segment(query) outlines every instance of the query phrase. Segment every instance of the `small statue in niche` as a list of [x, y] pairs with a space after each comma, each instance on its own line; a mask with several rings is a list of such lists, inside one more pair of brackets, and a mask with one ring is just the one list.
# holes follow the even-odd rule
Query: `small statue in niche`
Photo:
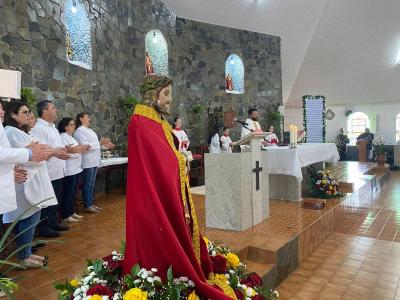
[[229, 72], [226, 76], [226, 90], [231, 91], [233, 91], [234, 87], [233, 89], [233, 79], [230, 73]]
[[70, 37], [69, 32], [67, 32], [66, 37], [66, 51], [67, 57], [71, 62], [73, 59], [73, 51], [74, 53], [71, 43], [71, 41]]
[[145, 61], [146, 75], [153, 74], [155, 73], [154, 70], [152, 61], [150, 56], [148, 52], [146, 50], [145, 57]]

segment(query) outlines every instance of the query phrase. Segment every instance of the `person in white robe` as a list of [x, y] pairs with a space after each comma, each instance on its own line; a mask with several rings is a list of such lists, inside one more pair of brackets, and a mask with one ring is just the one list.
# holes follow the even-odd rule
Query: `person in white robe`
[[182, 128], [182, 122], [180, 118], [176, 118], [174, 119], [173, 128], [173, 132], [174, 134], [177, 138], [179, 142], [179, 146], [178, 149], [181, 153], [185, 153], [189, 147], [190, 141], [186, 133]]
[[215, 127], [210, 135], [208, 140], [209, 148], [209, 153], [212, 153], [217, 154], [221, 153], [221, 148], [219, 134], [218, 135], [219, 130], [218, 127]]
[[271, 125], [268, 130], [269, 135], [265, 137], [266, 145], [267, 146], [277, 146], [277, 145], [279, 142], [279, 140], [274, 131], [274, 126]]
[[[18, 164], [27, 171], [27, 177], [26, 182], [15, 184], [17, 208], [15, 210], [8, 212], [3, 215], [3, 224], [11, 223], [20, 218], [14, 228], [16, 242], [18, 247], [29, 245], [17, 253], [17, 257], [21, 265], [26, 268], [38, 268], [46, 265], [46, 258], [41, 256], [32, 255], [32, 249], [31, 244], [33, 240], [35, 228], [40, 220], [40, 209], [58, 203], [50, 180], [45, 162], [38, 163], [30, 162]], [[15, 148], [25, 148], [36, 141], [27, 133], [28, 128], [30, 112], [28, 108], [23, 102], [16, 101], [10, 103], [7, 107], [5, 117], [5, 122], [6, 126], [5, 131], [10, 145]]]
[[221, 153], [232, 153], [232, 149], [233, 143], [229, 135], [230, 131], [230, 129], [226, 127], [225, 126], [223, 130], [223, 134], [221, 137]]

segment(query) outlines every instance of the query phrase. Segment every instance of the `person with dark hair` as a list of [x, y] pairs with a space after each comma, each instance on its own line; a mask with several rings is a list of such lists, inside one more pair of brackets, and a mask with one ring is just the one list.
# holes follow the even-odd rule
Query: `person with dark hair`
[[229, 135], [230, 131], [231, 130], [227, 127], [224, 127], [223, 130], [223, 134], [221, 137], [221, 153], [232, 153], [232, 149], [233, 143]]
[[4, 115], [5, 114], [2, 103], [0, 101], [0, 192], [0, 215], [13, 210], [17, 209], [15, 185], [14, 186], [14, 181], [23, 182], [27, 176], [26, 171], [19, 167], [15, 167], [15, 164], [21, 164], [26, 163], [29, 161], [38, 162], [45, 161], [52, 151], [52, 150], [49, 146], [36, 143], [33, 143], [24, 148], [15, 148], [11, 147], [3, 127]]
[[[47, 258], [41, 256], [33, 255], [31, 244], [33, 240], [35, 228], [40, 221], [41, 210], [47, 206], [57, 204], [57, 200], [49, 177], [45, 162], [34, 164], [20, 164], [27, 172], [27, 177], [25, 181], [21, 183], [17, 183], [15, 187], [16, 191], [17, 208], [14, 210], [3, 215], [3, 223], [11, 223], [19, 219], [14, 229], [18, 248], [23, 247], [18, 252], [17, 257], [21, 265], [25, 268], [38, 268], [46, 265]], [[15, 101], [8, 104], [5, 115], [6, 133], [11, 146], [17, 148], [25, 148], [36, 141], [26, 132], [31, 113], [26, 105], [20, 101]]]
[[279, 140], [275, 133], [275, 129], [273, 125], [270, 125], [268, 130], [269, 134], [265, 139], [266, 143], [266, 146], [277, 146], [277, 145], [279, 142]]
[[340, 156], [340, 160], [345, 162], [346, 158], [347, 147], [350, 141], [350, 140], [346, 134], [344, 128], [340, 128], [339, 134], [337, 136], [336, 141], [336, 145]]
[[186, 133], [182, 128], [182, 122], [180, 118], [179, 117], [175, 117], [177, 118], [174, 118], [173, 127], [174, 130], [173, 131], [176, 137], [177, 137], [179, 141], [179, 145], [178, 147], [179, 151], [183, 153], [186, 152], [189, 146], [190, 142]]
[[241, 136], [242, 137], [243, 137], [251, 133], [252, 132], [261, 132], [263, 131], [258, 121], [259, 115], [258, 109], [256, 108], [251, 108], [248, 110], [248, 114], [249, 118], [244, 122], [248, 125], [242, 127]]
[[81, 154], [89, 150], [90, 146], [81, 145], [74, 139], [73, 135], [75, 131], [75, 121], [71, 118], [64, 118], [58, 123], [58, 128], [63, 145], [68, 148], [68, 153], [70, 153], [70, 159], [66, 161], [65, 176], [62, 181], [63, 188], [63, 192], [60, 203], [61, 218], [65, 221], [70, 222], [79, 222], [83, 217], [74, 212], [74, 202], [76, 194], [76, 190], [81, 172], [82, 172], [81, 163]]
[[76, 118], [76, 131], [75, 129], [74, 137], [80, 145], [88, 147], [89, 151], [82, 153], [82, 178], [83, 182], [82, 195], [84, 202], [84, 212], [89, 213], [96, 213], [102, 210], [100, 207], [94, 205], [94, 190], [97, 171], [101, 161], [101, 147], [108, 148], [113, 148], [114, 145], [109, 138], [102, 138], [99, 140], [96, 132], [91, 129], [90, 126], [91, 119], [87, 113], [79, 113]]
[[[65, 161], [69, 159], [66, 147], [63, 145], [58, 131], [53, 123], [56, 119], [58, 110], [52, 102], [48, 100], [42, 100], [37, 103], [37, 112], [39, 117], [34, 128], [31, 129], [32, 135], [40, 141], [53, 147], [53, 152], [52, 156], [46, 163], [48, 171], [58, 202], [60, 202], [62, 197], [62, 180], [65, 176]], [[69, 229], [69, 227], [58, 220], [57, 209], [57, 205], [54, 205], [42, 210], [41, 219], [45, 220], [39, 224], [39, 232], [42, 237], [57, 237], [60, 235], [59, 231], [65, 231]]]
[[219, 134], [219, 130], [218, 126], [215, 126], [209, 136], [208, 141], [209, 149], [209, 153], [213, 153], [217, 154], [221, 153], [221, 148]]

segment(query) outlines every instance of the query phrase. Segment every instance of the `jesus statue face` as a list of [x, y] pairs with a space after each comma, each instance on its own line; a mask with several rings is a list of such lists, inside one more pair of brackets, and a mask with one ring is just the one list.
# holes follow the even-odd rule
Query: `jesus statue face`
[[173, 101], [172, 98], [172, 85], [170, 84], [161, 89], [160, 93], [159, 93], [157, 101], [156, 110], [159, 113], [163, 115], [170, 115], [171, 113], [171, 105]]

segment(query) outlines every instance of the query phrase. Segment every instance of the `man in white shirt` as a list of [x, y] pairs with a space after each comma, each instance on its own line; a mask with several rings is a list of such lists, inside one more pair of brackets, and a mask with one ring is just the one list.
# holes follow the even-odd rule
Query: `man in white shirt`
[[248, 110], [248, 114], [249, 118], [244, 122], [248, 125], [242, 127], [241, 135], [241, 139], [242, 138], [252, 132], [263, 132], [263, 131], [258, 121], [258, 109], [256, 108], [251, 108]]
[[[53, 123], [56, 119], [58, 110], [52, 102], [48, 100], [42, 100], [37, 103], [37, 112], [39, 117], [35, 127], [31, 129], [31, 133], [41, 142], [49, 145], [53, 147], [53, 152], [51, 157], [47, 162], [48, 173], [54, 190], [59, 203], [62, 195], [62, 180], [65, 176], [65, 160], [69, 159], [66, 149], [62, 142], [58, 131]], [[57, 205], [53, 206], [50, 206], [42, 210], [41, 219], [43, 220], [39, 225], [39, 231], [41, 236], [46, 237], [56, 237], [60, 235], [58, 231], [64, 231], [70, 228], [66, 225], [58, 223], [57, 210]]]
[[20, 180], [26, 177], [26, 172], [22, 169], [17, 169], [14, 172], [14, 164], [22, 164], [28, 162], [28, 161], [39, 162], [46, 160], [51, 153], [52, 149], [46, 145], [38, 144], [31, 144], [27, 149], [17, 148], [11, 148], [10, 144], [5, 133], [2, 123], [3, 123], [4, 111], [0, 101], [0, 192], [0, 215], [14, 210], [17, 208], [16, 203], [15, 185], [13, 180], [18, 179]]

